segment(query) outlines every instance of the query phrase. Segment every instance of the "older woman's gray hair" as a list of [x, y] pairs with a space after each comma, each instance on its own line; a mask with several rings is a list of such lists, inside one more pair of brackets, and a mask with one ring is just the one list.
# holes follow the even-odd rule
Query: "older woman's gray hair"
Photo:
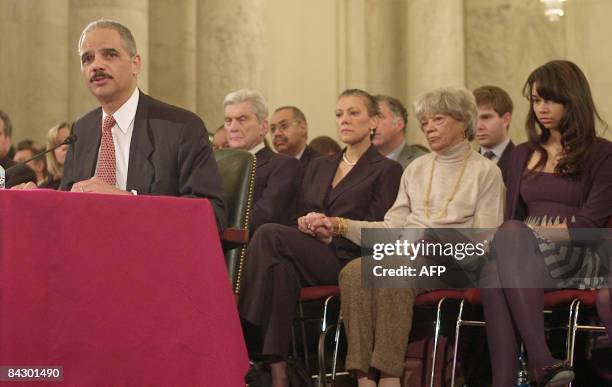
[[226, 95], [223, 102], [224, 110], [227, 106], [237, 104], [244, 102], [249, 102], [253, 108], [253, 111], [260, 123], [268, 117], [268, 108], [266, 100], [258, 90], [246, 89], [241, 89]]
[[413, 103], [413, 107], [417, 120], [421, 121], [425, 117], [441, 114], [449, 116], [464, 123], [465, 127], [465, 136], [468, 141], [473, 140], [475, 133], [475, 128], [478, 116], [478, 111], [474, 96], [468, 89], [447, 87], [429, 92], [421, 96]]

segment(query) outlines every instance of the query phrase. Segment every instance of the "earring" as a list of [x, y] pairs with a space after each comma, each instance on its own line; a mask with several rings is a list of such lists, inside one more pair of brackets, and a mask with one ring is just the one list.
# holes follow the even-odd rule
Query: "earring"
[[374, 128], [370, 128], [370, 136], [374, 136], [376, 132], [377, 128], [375, 126]]

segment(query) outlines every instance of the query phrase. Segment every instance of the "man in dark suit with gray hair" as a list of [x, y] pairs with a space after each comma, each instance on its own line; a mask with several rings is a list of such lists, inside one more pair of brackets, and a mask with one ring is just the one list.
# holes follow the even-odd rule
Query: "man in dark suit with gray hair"
[[274, 223], [288, 225], [294, 222], [297, 215], [298, 198], [301, 188], [302, 170], [298, 159], [282, 154], [277, 154], [267, 147], [264, 140], [269, 128], [267, 104], [262, 94], [258, 90], [240, 89], [226, 95], [223, 102], [225, 126], [229, 147], [248, 151], [255, 155], [256, 159], [255, 185], [253, 195], [253, 214], [250, 229], [252, 235], [259, 226], [268, 223]]
[[407, 145], [405, 137], [406, 133], [408, 113], [402, 102], [393, 97], [384, 95], [376, 95], [376, 99], [378, 103], [380, 111], [378, 125], [372, 139], [372, 143], [381, 154], [399, 163], [404, 169], [415, 159], [423, 154], [427, 153], [426, 148], [415, 145]]
[[77, 142], [70, 146], [66, 158], [61, 189], [82, 192], [93, 192], [128, 195], [147, 194], [209, 198], [214, 210], [219, 230], [225, 226], [225, 217], [221, 180], [203, 122], [196, 114], [151, 98], [137, 89], [137, 79], [141, 66], [141, 59], [136, 49], [135, 41], [129, 29], [116, 21], [99, 20], [91, 23], [84, 29], [79, 40], [79, 53], [82, 75], [89, 90], [99, 102], [101, 106], [84, 115], [73, 124], [72, 133], [78, 137]]

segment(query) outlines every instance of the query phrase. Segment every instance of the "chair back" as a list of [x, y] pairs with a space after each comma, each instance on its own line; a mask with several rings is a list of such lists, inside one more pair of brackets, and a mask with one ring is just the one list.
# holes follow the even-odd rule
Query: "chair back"
[[[255, 156], [246, 151], [231, 149], [222, 149], [214, 152], [214, 156], [216, 160], [222, 180], [224, 194], [223, 198], [226, 205], [228, 225], [228, 230], [235, 229], [241, 230], [247, 235], [251, 219], [256, 161]], [[246, 252], [246, 240], [242, 241], [223, 240], [226, 263], [234, 294], [239, 294], [243, 265]]]

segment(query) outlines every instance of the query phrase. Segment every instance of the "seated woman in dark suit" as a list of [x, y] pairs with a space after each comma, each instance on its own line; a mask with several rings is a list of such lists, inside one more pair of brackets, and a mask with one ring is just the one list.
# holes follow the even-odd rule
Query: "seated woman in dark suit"
[[[543, 65], [531, 73], [524, 87], [524, 93], [531, 105], [527, 119], [528, 142], [517, 146], [512, 152], [508, 181], [506, 220], [496, 235], [491, 248], [491, 261], [485, 270], [497, 285], [492, 283], [482, 290], [488, 340], [491, 356], [494, 386], [516, 386], [518, 366], [517, 332], [526, 346], [531, 374], [540, 386], [562, 386], [573, 380], [574, 372], [569, 366], [553, 358], [545, 340], [543, 313], [544, 288], [597, 288], [605, 285], [606, 278], [598, 270], [606, 257], [601, 254], [600, 242], [583, 238], [585, 229], [592, 234], [605, 226], [612, 212], [612, 143], [596, 136], [596, 120], [600, 120], [594, 104], [587, 79], [573, 62], [558, 60]], [[602, 293], [598, 307], [609, 332], [612, 327], [612, 314], [606, 289]]]
[[[336, 284], [339, 272], [346, 262], [360, 255], [360, 248], [349, 240], [337, 237], [328, 245], [294, 228], [275, 224], [265, 224], [256, 231], [248, 247], [239, 310], [241, 318], [260, 327], [262, 339], [262, 353], [270, 363], [272, 374], [273, 386], [287, 386], [286, 363], [294, 314], [301, 287], [307, 286]], [[300, 214], [316, 212], [362, 220], [381, 220], [396, 196], [402, 171], [401, 166], [378, 153], [371, 145], [370, 136], [377, 124], [378, 104], [370, 94], [358, 89], [345, 90], [338, 98], [336, 109], [336, 124], [339, 138], [347, 146], [342, 152], [334, 156], [317, 158], [310, 163], [304, 175]]]

